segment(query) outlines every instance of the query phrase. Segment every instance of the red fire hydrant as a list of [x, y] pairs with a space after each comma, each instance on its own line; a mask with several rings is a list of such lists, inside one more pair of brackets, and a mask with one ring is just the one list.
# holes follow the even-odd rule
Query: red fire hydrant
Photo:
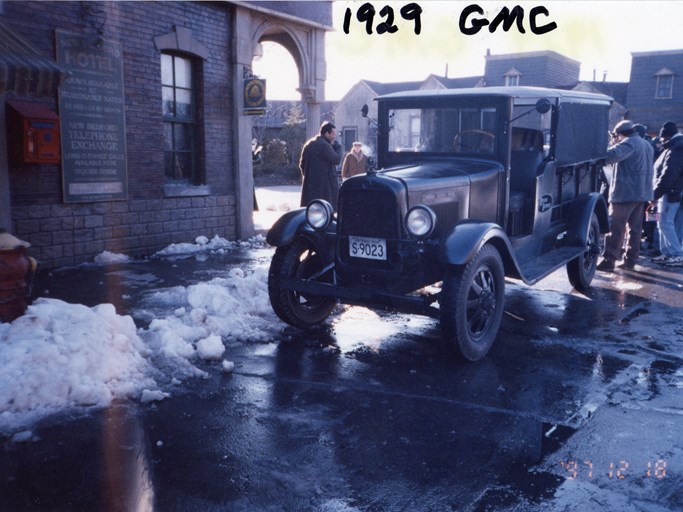
[[10, 322], [24, 314], [27, 307], [27, 300], [30, 293], [33, 278], [37, 264], [35, 259], [26, 255], [26, 251], [30, 244], [20, 240], [4, 230], [0, 230], [0, 322]]

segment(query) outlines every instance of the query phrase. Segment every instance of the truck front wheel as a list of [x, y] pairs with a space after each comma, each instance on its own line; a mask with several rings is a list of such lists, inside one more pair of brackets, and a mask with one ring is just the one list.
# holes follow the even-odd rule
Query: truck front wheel
[[[313, 243], [306, 239], [302, 238], [289, 245], [277, 248], [272, 260], [268, 276], [268, 288], [269, 298], [273, 309], [280, 319], [293, 326], [301, 328], [306, 328], [322, 322], [329, 316], [336, 303], [335, 299], [299, 292], [288, 289], [284, 286], [287, 281], [308, 279], [320, 273], [324, 267], [324, 262]], [[323, 281], [325, 276], [318, 276], [317, 281]]]
[[505, 284], [503, 264], [499, 253], [494, 246], [486, 243], [469, 263], [463, 266], [449, 266], [443, 281], [442, 294], [440, 303], [441, 325], [444, 337], [449, 342], [455, 344], [464, 358], [471, 361], [482, 359], [488, 352], [494, 342], [501, 324], [504, 304], [504, 290]]

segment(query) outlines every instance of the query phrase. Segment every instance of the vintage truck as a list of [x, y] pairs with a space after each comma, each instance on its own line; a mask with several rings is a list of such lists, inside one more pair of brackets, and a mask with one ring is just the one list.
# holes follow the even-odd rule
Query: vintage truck
[[338, 302], [428, 315], [439, 319], [444, 337], [466, 360], [481, 360], [491, 348], [503, 319], [505, 277], [533, 284], [565, 265], [570, 283], [578, 290], [587, 290], [594, 276], [603, 233], [608, 231], [607, 206], [599, 192], [600, 177], [608, 145], [608, 112], [613, 99], [599, 94], [530, 87], [491, 87], [464, 89], [402, 92], [377, 98], [377, 168], [343, 182], [336, 213], [326, 200], [314, 200], [306, 207], [285, 213], [270, 229], [266, 242], [276, 247], [268, 275], [269, 296], [274, 311], [285, 322], [303, 329], [324, 321]]

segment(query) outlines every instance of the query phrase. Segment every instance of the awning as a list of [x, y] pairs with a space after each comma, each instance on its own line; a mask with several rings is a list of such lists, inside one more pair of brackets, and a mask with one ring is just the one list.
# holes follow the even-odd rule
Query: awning
[[59, 85], [68, 77], [69, 72], [58, 65], [52, 60], [41, 55], [39, 51], [11, 30], [4, 21], [0, 19], [0, 94], [7, 92], [12, 92], [20, 96], [54, 96], [57, 92]]

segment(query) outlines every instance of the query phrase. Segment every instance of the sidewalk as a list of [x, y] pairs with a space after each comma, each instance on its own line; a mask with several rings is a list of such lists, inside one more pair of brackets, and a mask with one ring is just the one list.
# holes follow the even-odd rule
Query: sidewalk
[[113, 303], [119, 314], [131, 314], [141, 307], [145, 296], [157, 290], [181, 286], [185, 287], [229, 275], [233, 269], [241, 269], [246, 272], [268, 265], [272, 254], [272, 250], [259, 235], [249, 242], [228, 242], [231, 248], [221, 249], [208, 248], [202, 251], [182, 253], [160, 257], [154, 256], [146, 259], [107, 263], [88, 263], [77, 266], [46, 270], [38, 268], [32, 288], [31, 300], [42, 297], [59, 299], [71, 303], [92, 307], [102, 303]]
[[[213, 277], [227, 275], [232, 268], [252, 268], [268, 265], [273, 250], [262, 240], [252, 242], [235, 242], [235, 248], [228, 250], [212, 250], [207, 245], [207, 250], [175, 255], [168, 257], [155, 257], [118, 263], [114, 262], [105, 264], [89, 263], [76, 266], [45, 270], [39, 266], [32, 288], [31, 301], [39, 297], [57, 298], [72, 303], [92, 307], [102, 303], [113, 303], [120, 314], [129, 314], [135, 310], [144, 295], [155, 289], [189, 285], [208, 280]], [[292, 185], [257, 187], [255, 191], [258, 209], [254, 211], [255, 233], [264, 237], [272, 225], [282, 214], [299, 207], [300, 195], [300, 186]]]
[[301, 194], [301, 187], [297, 185], [281, 185], [279, 186], [256, 187], [255, 191], [258, 210], [254, 210], [254, 226], [256, 233], [265, 234], [279, 217], [288, 211], [298, 208], [299, 206]]

